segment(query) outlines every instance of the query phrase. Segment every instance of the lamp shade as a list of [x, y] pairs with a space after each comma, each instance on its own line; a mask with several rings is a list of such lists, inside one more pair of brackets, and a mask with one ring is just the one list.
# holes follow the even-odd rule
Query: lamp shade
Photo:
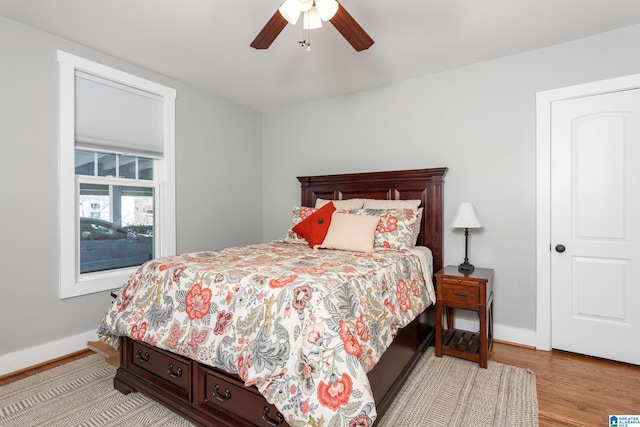
[[313, 6], [308, 11], [304, 13], [303, 24], [303, 29], [316, 29], [322, 27], [322, 21], [320, 16], [315, 6]]
[[450, 224], [450, 227], [455, 228], [481, 228], [482, 224], [476, 213], [474, 208], [472, 204], [468, 202], [462, 202], [458, 207], [456, 214], [453, 220]]
[[296, 0], [287, 0], [280, 6], [279, 11], [280, 13], [290, 24], [295, 25], [297, 21], [300, 14], [300, 8]]
[[323, 21], [327, 21], [334, 17], [337, 12], [339, 5], [336, 0], [315, 0], [315, 3], [318, 13]]
[[314, 4], [314, 0], [286, 0], [295, 3], [298, 5], [298, 9], [302, 12], [308, 11], [313, 5]]

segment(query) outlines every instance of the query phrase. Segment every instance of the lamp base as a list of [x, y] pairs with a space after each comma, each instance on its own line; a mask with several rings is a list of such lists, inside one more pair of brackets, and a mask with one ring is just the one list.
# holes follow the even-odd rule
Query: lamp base
[[467, 262], [462, 262], [458, 267], [458, 271], [464, 273], [472, 273], [474, 270], [474, 265], [471, 264]]

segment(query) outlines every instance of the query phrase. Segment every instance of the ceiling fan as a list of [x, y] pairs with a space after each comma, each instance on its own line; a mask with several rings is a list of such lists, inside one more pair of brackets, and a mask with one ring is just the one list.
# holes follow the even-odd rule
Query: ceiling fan
[[335, 0], [286, 0], [274, 14], [249, 46], [258, 49], [267, 49], [273, 42], [288, 23], [295, 24], [300, 14], [304, 15], [303, 29], [309, 29], [322, 27], [322, 21], [329, 21], [358, 52], [367, 49], [375, 42], [343, 7]]

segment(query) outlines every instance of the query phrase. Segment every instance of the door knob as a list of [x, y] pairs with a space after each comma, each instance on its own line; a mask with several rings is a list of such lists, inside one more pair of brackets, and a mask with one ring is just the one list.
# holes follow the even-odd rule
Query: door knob
[[556, 251], [560, 253], [563, 253], [566, 249], [564, 245], [560, 244], [559, 244], [555, 246]]

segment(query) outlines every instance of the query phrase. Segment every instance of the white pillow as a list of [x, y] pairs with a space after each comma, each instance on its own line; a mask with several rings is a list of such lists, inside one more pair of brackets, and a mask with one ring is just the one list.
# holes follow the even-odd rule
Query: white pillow
[[363, 208], [368, 209], [408, 209], [417, 210], [421, 203], [421, 200], [391, 200], [365, 199]]
[[323, 248], [362, 252], [373, 252], [374, 244], [375, 231], [379, 221], [380, 217], [359, 215], [335, 212], [332, 217], [331, 223], [326, 236], [322, 244], [318, 247]]
[[318, 198], [316, 200], [315, 209], [319, 208], [323, 206], [329, 202], [333, 202], [336, 209], [352, 210], [353, 209], [361, 209], [364, 203], [364, 199], [354, 198], [356, 199], [336, 200], [329, 200]]

